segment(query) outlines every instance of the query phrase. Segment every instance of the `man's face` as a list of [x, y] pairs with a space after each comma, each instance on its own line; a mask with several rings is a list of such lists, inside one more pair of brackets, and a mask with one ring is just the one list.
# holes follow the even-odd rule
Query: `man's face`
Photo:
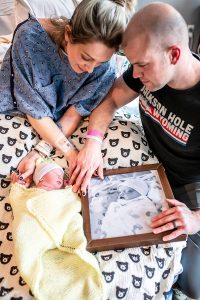
[[155, 91], [160, 89], [170, 82], [172, 78], [172, 70], [173, 72], [172, 66], [170, 62], [170, 55], [169, 51], [165, 51], [157, 46], [152, 42], [146, 41], [144, 37], [140, 36], [129, 42], [125, 48], [124, 47], [124, 52], [131, 64], [133, 64], [133, 78], [139, 78], [146, 88], [151, 91]]

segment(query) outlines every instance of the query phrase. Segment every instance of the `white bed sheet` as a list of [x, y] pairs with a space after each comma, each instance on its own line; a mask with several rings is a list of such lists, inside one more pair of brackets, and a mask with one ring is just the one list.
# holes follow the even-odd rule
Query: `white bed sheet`
[[[113, 300], [122, 297], [121, 299], [130, 300], [134, 299], [141, 300], [145, 299], [166, 300], [171, 288], [175, 277], [182, 269], [180, 262], [181, 253], [184, 243], [181, 242], [177, 243], [170, 243], [165, 245], [146, 247], [141, 247], [126, 249], [122, 251], [109, 251], [96, 253], [96, 257], [105, 282], [105, 299]], [[9, 177], [10, 170], [16, 167], [20, 160], [31, 148], [38, 141], [38, 137], [26, 120], [22, 118], [0, 115], [0, 144], [1, 150], [0, 179], [1, 183], [0, 190], [0, 247], [1, 251], [0, 258], [0, 295], [1, 299], [7, 300], [13, 297], [27, 300], [32, 299], [31, 293], [20, 275], [15, 257], [12, 238], [12, 210], [9, 199], [10, 180]], [[138, 118], [134, 117], [135, 121], [127, 113], [122, 116], [122, 114], [111, 124], [103, 146], [104, 160], [104, 165], [106, 168], [127, 167], [131, 165], [133, 160], [139, 164], [158, 162], [149, 149], [138, 122]], [[73, 135], [72, 140], [75, 145], [78, 149], [82, 148], [84, 135], [87, 130], [88, 120], [85, 120]], [[130, 132], [131, 137], [130, 139], [120, 136], [125, 127], [126, 132]], [[109, 144], [118, 137], [120, 142], [114, 147]], [[123, 147], [125, 151], [130, 148], [130, 157], [124, 154], [121, 150]], [[132, 147], [133, 143], [137, 144], [137, 150]], [[66, 163], [58, 158], [63, 167]]]

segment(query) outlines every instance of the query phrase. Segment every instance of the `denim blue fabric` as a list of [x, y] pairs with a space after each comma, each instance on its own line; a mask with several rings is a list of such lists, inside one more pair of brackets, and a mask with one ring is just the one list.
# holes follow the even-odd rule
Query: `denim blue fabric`
[[[17, 111], [31, 116], [37, 119], [45, 117], [50, 117], [56, 121], [59, 119], [70, 105], [74, 105], [76, 109], [81, 116], [88, 116], [93, 109], [100, 103], [112, 85], [115, 78], [115, 61], [114, 57], [109, 61], [95, 68], [91, 74], [85, 72], [80, 74], [74, 72], [69, 63], [67, 56], [59, 54], [57, 47], [48, 34], [33, 16], [29, 16], [28, 20], [21, 25], [17, 30], [14, 39], [12, 49], [12, 62], [14, 74], [14, 92], [17, 102]], [[16, 110], [14, 107], [10, 89], [10, 78], [11, 74], [10, 61], [10, 48], [5, 56], [0, 73], [0, 112], [5, 113], [14, 113]]]

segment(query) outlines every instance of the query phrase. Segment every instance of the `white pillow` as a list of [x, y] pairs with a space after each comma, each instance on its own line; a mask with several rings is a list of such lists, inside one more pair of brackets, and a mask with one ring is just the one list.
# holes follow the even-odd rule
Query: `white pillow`
[[11, 34], [13, 31], [15, 27], [15, 15], [14, 8], [15, 10], [14, 0], [0, 0], [0, 36], [7, 35]]
[[19, 23], [25, 19], [27, 18], [29, 12], [33, 15], [38, 18], [46, 18], [56, 16], [64, 16], [68, 18], [70, 18], [74, 11], [75, 7], [75, 3], [79, 2], [78, 1], [72, 0], [16, 0], [16, 22]]
[[14, 13], [14, 0], [1, 0], [0, 11], [0, 16], [10, 15]]

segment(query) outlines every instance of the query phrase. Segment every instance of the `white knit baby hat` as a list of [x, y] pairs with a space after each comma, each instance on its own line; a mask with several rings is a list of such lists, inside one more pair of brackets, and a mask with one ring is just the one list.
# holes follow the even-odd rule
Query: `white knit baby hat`
[[62, 171], [64, 175], [64, 171], [61, 166], [58, 165], [58, 164], [51, 161], [44, 161], [36, 163], [36, 166], [33, 177], [33, 180], [36, 185], [38, 184], [41, 178], [49, 172], [55, 169], [58, 169]]

